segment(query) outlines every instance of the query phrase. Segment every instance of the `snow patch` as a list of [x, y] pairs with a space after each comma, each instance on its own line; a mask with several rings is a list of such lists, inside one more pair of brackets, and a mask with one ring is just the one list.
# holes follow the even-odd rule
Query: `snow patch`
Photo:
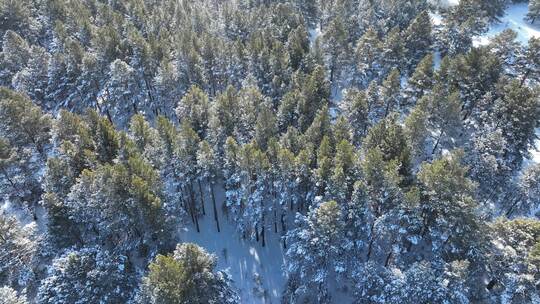
[[491, 38], [492, 38], [499, 34], [506, 29], [513, 29], [517, 34], [517, 40], [523, 44], [526, 44], [531, 37], [540, 37], [540, 26], [536, 24], [532, 24], [525, 19], [528, 12], [528, 3], [519, 3], [515, 4], [509, 5], [504, 16], [501, 18], [499, 23], [492, 24], [489, 29], [484, 35], [473, 37], [473, 42], [474, 46], [479, 46], [488, 44]]
[[312, 28], [308, 30], [309, 36], [310, 45], [313, 45], [317, 38], [322, 34], [320, 29], [320, 25], [318, 23], [315, 28]]
[[284, 251], [281, 245], [281, 233], [275, 233], [269, 225], [266, 230], [266, 246], [262, 247], [260, 243], [247, 239], [243, 239], [236, 229], [234, 224], [228, 220], [227, 215], [220, 206], [224, 202], [225, 194], [221, 187], [216, 187], [216, 199], [221, 232], [217, 232], [216, 224], [213, 218], [211, 198], [205, 195], [205, 203], [206, 215], [199, 219], [200, 229], [199, 234], [191, 222], [186, 223], [186, 227], [180, 230], [180, 239], [184, 242], [189, 242], [197, 244], [218, 257], [218, 269], [228, 272], [234, 282], [234, 286], [238, 291], [242, 303], [259, 304], [275, 304], [280, 303], [282, 292], [285, 285], [286, 279], [283, 269], [284, 261]]

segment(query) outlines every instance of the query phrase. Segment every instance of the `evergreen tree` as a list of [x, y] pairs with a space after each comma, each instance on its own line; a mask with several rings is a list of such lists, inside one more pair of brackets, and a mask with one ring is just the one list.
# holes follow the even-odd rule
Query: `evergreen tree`
[[7, 286], [3, 286], [5, 287], [0, 287], [0, 299], [2, 299], [0, 303], [5, 304], [27, 304], [28, 302], [26, 296], [23, 294], [19, 294], [14, 290]]
[[15, 32], [7, 29], [3, 36], [2, 53], [1, 51], [0, 62], [2, 63], [2, 67], [0, 70], [0, 84], [3, 86], [10, 87], [12, 77], [19, 71], [23, 69], [30, 58], [30, 49], [27, 42]]
[[433, 56], [432, 54], [428, 54], [420, 61], [411, 77], [408, 79], [406, 88], [404, 90], [406, 100], [405, 101], [406, 105], [412, 105], [416, 104], [421, 97], [429, 93], [433, 86], [434, 82]]
[[21, 289], [31, 287], [30, 285], [35, 278], [35, 271], [37, 271], [37, 254], [39, 246], [40, 238], [36, 231], [36, 227], [34, 224], [28, 225], [24, 225], [15, 218], [4, 214], [4, 212], [0, 212], [0, 284], [4, 285], [13, 286]]
[[83, 301], [93, 303], [106, 302], [125, 302], [130, 298], [133, 287], [133, 279], [127, 256], [114, 254], [95, 247], [90, 247], [72, 251], [68, 251], [54, 260], [48, 276], [42, 282], [38, 293], [37, 298], [40, 303], [71, 303]]
[[45, 152], [49, 139], [49, 131], [51, 127], [51, 116], [45, 113], [37, 106], [32, 103], [27, 97], [4, 88], [0, 89], [0, 125], [2, 130], [0, 134], [10, 141], [14, 145], [21, 147], [30, 147], [42, 157], [45, 158]]
[[538, 244], [539, 222], [535, 219], [519, 219], [511, 220], [499, 219], [492, 224], [492, 239], [498, 245], [491, 254], [493, 258], [490, 264], [491, 268], [488, 287], [490, 294], [498, 300], [504, 301], [508, 299], [511, 303], [528, 302], [534, 302], [539, 296], [538, 291], [533, 287], [535, 279], [537, 275], [538, 259]]
[[331, 22], [322, 37], [323, 49], [325, 53], [328, 57], [327, 61], [327, 65], [329, 69], [329, 79], [331, 84], [334, 84], [335, 80], [340, 78], [340, 73], [344, 63], [345, 58], [344, 57], [347, 52], [348, 47], [347, 40], [347, 33], [341, 18], [334, 18]]
[[527, 19], [530, 20], [531, 23], [535, 23], [535, 22], [540, 15], [540, 2], [537, 0], [533, 0], [529, 2], [529, 10], [527, 15]]
[[215, 256], [207, 253], [200, 247], [194, 244], [186, 243], [182, 244], [178, 244], [173, 254], [165, 256], [159, 254], [149, 266], [149, 273], [143, 278], [137, 303], [225, 303], [230, 304], [239, 302], [238, 296], [231, 286], [231, 281], [227, 274], [215, 270], [217, 262]]
[[378, 76], [378, 70], [382, 64], [380, 58], [383, 48], [382, 43], [379, 38], [377, 33], [373, 28], [369, 28], [359, 40], [356, 44], [356, 51], [355, 53], [358, 71], [362, 82], [366, 84]]
[[369, 106], [367, 100], [366, 94], [364, 91], [360, 91], [353, 89], [347, 91], [345, 95], [343, 100], [340, 105], [346, 118], [352, 129], [353, 133], [354, 142], [357, 144], [361, 142], [361, 140], [365, 135], [368, 129], [369, 125], [368, 115], [369, 113]]
[[423, 11], [414, 19], [404, 33], [405, 37], [405, 42], [406, 56], [410, 62], [407, 68], [411, 68], [414, 66], [429, 53], [432, 45], [432, 23], [428, 11]]
[[387, 117], [390, 113], [395, 111], [401, 104], [401, 85], [400, 74], [398, 70], [394, 69], [382, 83], [381, 92], [381, 96], [382, 106], [381, 113], [383, 113], [383, 118]]
[[29, 97], [37, 103], [43, 106], [45, 105], [45, 93], [47, 85], [47, 68], [50, 56], [43, 47], [32, 46], [29, 51], [29, 58], [25, 68], [20, 70], [13, 76], [11, 84], [15, 90], [26, 93]]
[[193, 85], [180, 101], [175, 109], [177, 118], [181, 123], [188, 122], [197, 133], [200, 138], [205, 138], [207, 131], [210, 105], [208, 97], [205, 92]]
[[422, 215], [424, 225], [420, 234], [425, 237], [428, 232], [430, 244], [435, 254], [442, 254], [462, 258], [474, 251], [480, 246], [478, 233], [483, 229], [482, 225], [477, 216], [475, 210], [477, 204], [472, 197], [475, 185], [467, 176], [467, 168], [461, 165], [462, 152], [457, 151], [434, 161], [430, 164], [423, 164], [418, 174], [418, 178], [426, 201], [423, 205]]
[[[297, 216], [297, 229], [288, 232], [286, 243], [290, 244], [287, 253], [287, 268], [289, 277], [287, 290], [285, 297], [291, 301], [315, 301], [319, 303], [330, 303], [331, 300], [329, 294], [330, 280], [339, 280], [341, 274], [345, 271], [344, 262], [341, 258], [342, 249], [340, 245], [343, 234], [343, 221], [341, 211], [336, 201], [323, 202], [319, 207], [311, 210], [307, 216]], [[316, 289], [317, 293], [309, 292]]]

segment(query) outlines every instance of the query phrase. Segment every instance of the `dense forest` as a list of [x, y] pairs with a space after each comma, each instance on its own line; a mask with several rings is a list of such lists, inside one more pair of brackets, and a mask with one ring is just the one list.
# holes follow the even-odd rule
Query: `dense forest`
[[[540, 303], [540, 159], [532, 156], [540, 131], [540, 0], [481, 0], [441, 1], [411, 0], [0, 0], [0, 304], [50, 303], [81, 304], [122, 303], [140, 304], [333, 303], [487, 303]], [[283, 278], [278, 294], [268, 295], [267, 277], [252, 272], [247, 280], [260, 285], [257, 290], [248, 289], [220, 263], [239, 264], [232, 252], [211, 252], [202, 245], [186, 241], [185, 233], [224, 242], [240, 240], [253, 248], [276, 248], [261, 265], [276, 265]], [[509, 7], [527, 7], [524, 22], [534, 29], [529, 40], [510, 28], [479, 42], [493, 24], [501, 24]]]

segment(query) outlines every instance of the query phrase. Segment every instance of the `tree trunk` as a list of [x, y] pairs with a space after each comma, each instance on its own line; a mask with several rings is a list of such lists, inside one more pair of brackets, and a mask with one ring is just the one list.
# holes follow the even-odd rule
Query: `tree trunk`
[[265, 230], [264, 226], [265, 220], [264, 212], [263, 210], [262, 219], [262, 223], [261, 227], [262, 229], [261, 233], [262, 247], [265, 247]]
[[273, 204], [274, 222], [274, 230], [276, 234], [278, 232], [277, 225], [277, 215], [276, 198], [276, 193], [274, 184], [272, 181], [272, 186], [273, 200]]
[[369, 262], [371, 256], [373, 243], [374, 241], [373, 233], [374, 231], [375, 222], [373, 222], [370, 228], [370, 234], [369, 239], [368, 250], [366, 256], [366, 262]]
[[204, 198], [201, 184], [200, 179], [197, 179], [198, 186], [199, 190], [200, 198], [200, 202], [202, 210], [202, 214], [206, 216], [204, 203]]
[[195, 224], [196, 226], [197, 232], [200, 232], [200, 230], [198, 218], [198, 214], [195, 203], [195, 199], [194, 195], [193, 186], [192, 182], [190, 182], [189, 193], [190, 193], [191, 203], [191, 207], [193, 211]]
[[444, 132], [442, 129], [441, 132], [437, 139], [436, 143], [433, 149], [431, 154], [434, 155], [435, 151], [436, 153], [436, 149], [437, 149], [441, 139], [444, 133]]
[[258, 228], [258, 224], [255, 224], [255, 231], [256, 237], [256, 241], [259, 242], [259, 235]]
[[284, 219], [285, 215], [282, 211], [281, 213], [281, 217], [280, 222], [281, 220], [281, 225], [283, 240], [283, 247], [286, 248], [286, 240], [285, 235], [286, 231], [286, 227]]
[[220, 232], [220, 227], [218, 215], [217, 210], [216, 201], [214, 192], [214, 188], [212, 184], [208, 179], [207, 183], [208, 182], [211, 194], [211, 195], [213, 206], [214, 217], [216, 224], [217, 231]]

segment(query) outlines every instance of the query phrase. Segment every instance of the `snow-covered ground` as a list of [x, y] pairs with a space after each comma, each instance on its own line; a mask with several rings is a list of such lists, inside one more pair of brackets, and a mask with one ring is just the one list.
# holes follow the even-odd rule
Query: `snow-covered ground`
[[518, 4], [512, 4], [507, 8], [505, 16], [502, 17], [499, 23], [493, 24], [489, 28], [488, 32], [481, 36], [475, 37], [473, 43], [476, 45], [484, 45], [489, 43], [489, 39], [509, 28], [518, 33], [517, 40], [525, 44], [526, 44], [531, 37], [540, 37], [540, 25], [531, 23], [525, 20], [525, 18], [528, 12], [528, 3], [520, 3]]
[[313, 45], [313, 44], [318, 37], [322, 34], [319, 25], [318, 25], [314, 28], [312, 28], [308, 30], [309, 36], [309, 40], [311, 45]]
[[187, 227], [180, 232], [181, 241], [195, 243], [203, 247], [209, 252], [215, 254], [218, 258], [218, 268], [226, 271], [230, 274], [239, 293], [242, 303], [256, 304], [260, 303], [269, 304], [277, 304], [281, 302], [281, 296], [286, 280], [282, 266], [284, 261], [284, 251], [280, 242], [280, 235], [275, 233], [269, 226], [266, 232], [266, 246], [262, 247], [260, 242], [243, 240], [231, 221], [229, 221], [220, 206], [224, 199], [224, 191], [216, 191], [216, 201], [218, 205], [218, 215], [222, 232], [218, 233], [213, 216], [211, 198], [205, 197], [205, 205], [206, 215], [201, 218], [199, 223], [201, 232], [197, 233], [194, 225], [190, 222]]

